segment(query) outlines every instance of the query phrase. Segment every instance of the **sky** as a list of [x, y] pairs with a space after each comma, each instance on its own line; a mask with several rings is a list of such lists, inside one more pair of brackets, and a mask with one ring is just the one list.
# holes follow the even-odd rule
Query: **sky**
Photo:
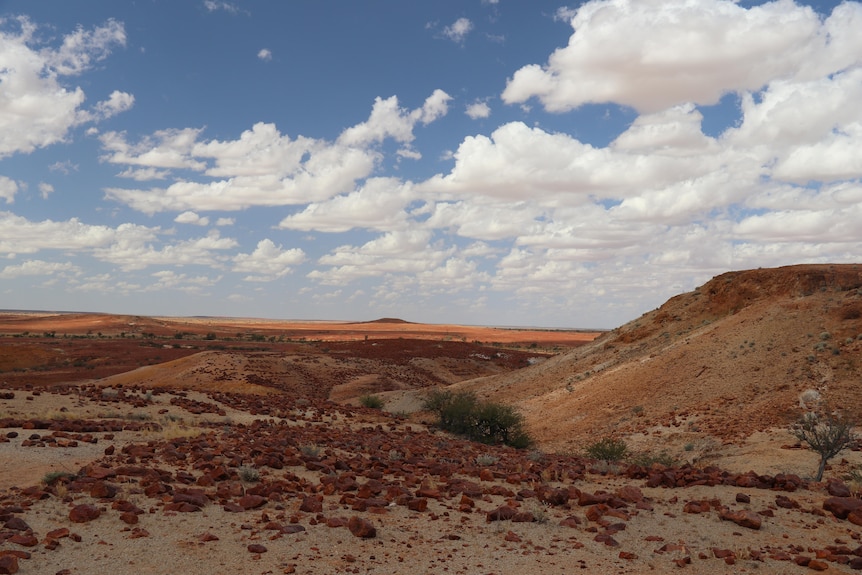
[[862, 250], [862, 2], [599, 0], [571, 4], [542, 0], [138, 0], [132, 1], [0, 0], [0, 309], [88, 311], [150, 315], [365, 321], [389, 316], [417, 322], [570, 328], [614, 328], [727, 271], [805, 263], [859, 263]]

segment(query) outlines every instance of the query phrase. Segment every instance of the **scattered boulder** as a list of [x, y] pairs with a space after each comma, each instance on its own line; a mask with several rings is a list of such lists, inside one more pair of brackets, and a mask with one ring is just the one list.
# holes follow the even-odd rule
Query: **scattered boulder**
[[354, 516], [348, 520], [348, 528], [353, 535], [360, 538], [374, 538], [376, 535], [376, 529], [371, 522], [365, 519]]
[[85, 523], [97, 519], [101, 514], [100, 509], [90, 504], [80, 504], [75, 506], [70, 510], [69, 519], [74, 523]]

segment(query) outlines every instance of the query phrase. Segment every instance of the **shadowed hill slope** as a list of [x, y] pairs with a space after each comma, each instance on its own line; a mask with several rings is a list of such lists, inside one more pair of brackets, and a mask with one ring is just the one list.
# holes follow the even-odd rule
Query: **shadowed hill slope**
[[756, 431], [787, 424], [801, 413], [799, 394], [808, 389], [817, 390], [828, 404], [845, 409], [862, 420], [862, 370], [862, 265], [801, 265], [726, 273], [716, 277], [694, 291], [674, 297], [664, 305], [578, 349], [524, 370], [459, 384], [486, 397], [518, 405], [526, 416], [532, 431], [545, 448], [567, 451], [605, 434], [648, 434], [658, 426], [674, 427], [727, 440], [743, 439]]

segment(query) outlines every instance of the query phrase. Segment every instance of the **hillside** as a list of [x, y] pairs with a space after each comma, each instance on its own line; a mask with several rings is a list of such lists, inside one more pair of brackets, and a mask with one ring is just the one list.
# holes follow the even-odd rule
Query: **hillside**
[[461, 385], [484, 396], [518, 405], [525, 414], [535, 435], [546, 448], [564, 451], [577, 448], [591, 438], [607, 434], [665, 438], [658, 428], [684, 432], [688, 442], [708, 435], [723, 441], [739, 441], [758, 431], [784, 425], [801, 414], [799, 395], [807, 389], [817, 390], [828, 404], [846, 409], [862, 419], [862, 396], [859, 392], [862, 345], [862, 265], [801, 265], [726, 273], [716, 277], [694, 291], [674, 297], [664, 305], [578, 349], [517, 372], [467, 382]]

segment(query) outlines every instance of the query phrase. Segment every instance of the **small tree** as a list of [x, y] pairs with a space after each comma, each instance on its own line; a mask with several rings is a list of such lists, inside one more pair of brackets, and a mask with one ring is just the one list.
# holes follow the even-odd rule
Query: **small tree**
[[844, 414], [834, 415], [820, 415], [811, 411], [802, 416], [793, 427], [793, 432], [796, 438], [805, 443], [814, 451], [821, 456], [815, 481], [821, 481], [828, 460], [835, 456], [851, 444], [854, 440], [853, 428], [855, 423]]

